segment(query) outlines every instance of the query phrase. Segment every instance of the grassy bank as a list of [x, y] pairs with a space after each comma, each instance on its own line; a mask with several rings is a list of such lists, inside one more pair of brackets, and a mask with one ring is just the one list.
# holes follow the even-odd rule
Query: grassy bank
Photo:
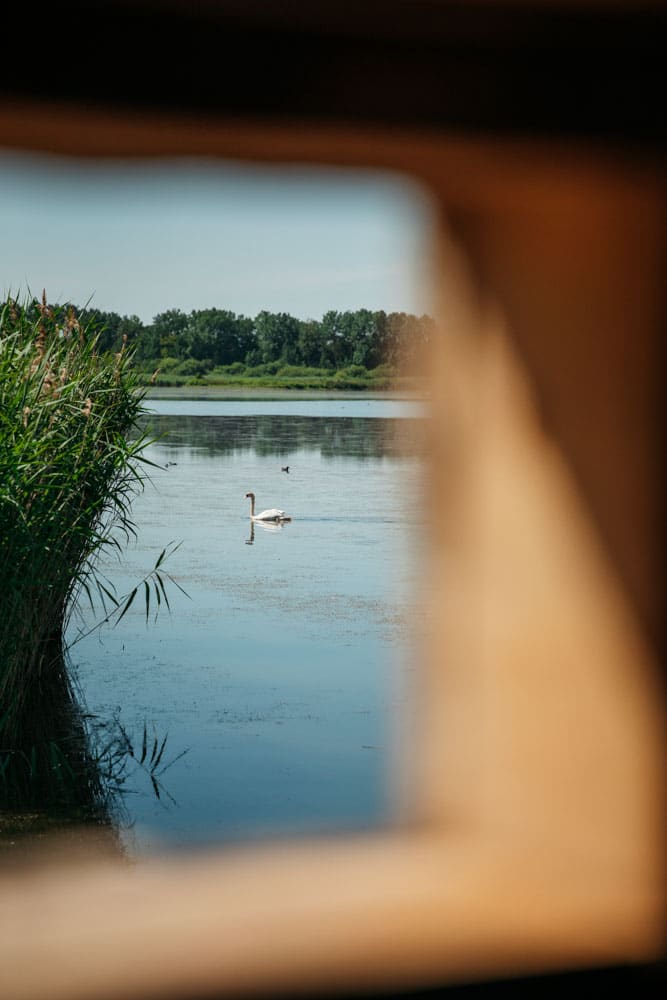
[[370, 370], [356, 364], [336, 371], [327, 369], [271, 364], [249, 367], [239, 364], [218, 367], [207, 373], [192, 374], [187, 364], [163, 364], [154, 371], [145, 370], [139, 373], [141, 384], [166, 387], [203, 386], [248, 389], [256, 388], [301, 391], [419, 391], [424, 385], [424, 377], [399, 375], [396, 369], [385, 365]]

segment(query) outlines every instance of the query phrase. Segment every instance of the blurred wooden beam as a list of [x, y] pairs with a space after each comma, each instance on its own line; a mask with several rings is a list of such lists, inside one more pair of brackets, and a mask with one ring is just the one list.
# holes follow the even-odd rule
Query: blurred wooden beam
[[30, 5], [16, 5], [3, 16], [3, 57], [0, 63], [0, 90], [13, 99], [49, 99], [105, 109], [157, 110], [260, 120], [419, 127], [501, 135], [574, 136], [628, 143], [665, 144], [667, 126], [661, 103], [667, 12], [661, 3], [438, 2], [434, 0], [388, 0], [384, 4], [337, 3], [243, 4], [236, 2], [199, 3], [108, 0], [92, 4], [79, 0], [68, 0], [35, 13]]

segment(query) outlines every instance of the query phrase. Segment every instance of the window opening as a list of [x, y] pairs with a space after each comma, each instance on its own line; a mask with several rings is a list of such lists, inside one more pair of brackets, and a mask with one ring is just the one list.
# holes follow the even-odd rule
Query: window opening
[[[376, 828], [392, 821], [397, 809], [393, 772], [396, 720], [408, 700], [408, 651], [422, 514], [419, 497], [426, 401], [421, 353], [434, 331], [422, 260], [429, 237], [429, 207], [418, 188], [392, 175], [373, 172], [233, 168], [188, 162], [139, 165], [75, 164], [55, 158], [4, 155], [2, 159], [4, 236], [1, 264], [5, 300], [35, 297], [38, 317], [44, 287], [46, 308], [73, 305], [75, 316], [98, 327], [100, 352], [134, 351], [135, 366], [148, 392], [139, 427], [155, 440], [144, 449], [146, 486], [131, 503], [136, 539], [118, 536], [123, 554], [101, 553], [90, 608], [82, 589], [64, 638], [94, 756], [124, 850], [133, 855], [295, 833]], [[251, 519], [251, 496], [254, 511], [283, 507], [289, 519]], [[150, 572], [164, 548], [170, 553], [159, 568], [167, 592]]]

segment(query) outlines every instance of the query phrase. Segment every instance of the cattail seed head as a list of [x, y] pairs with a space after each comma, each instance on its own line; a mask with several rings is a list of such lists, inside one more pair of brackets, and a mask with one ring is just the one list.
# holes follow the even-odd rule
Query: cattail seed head
[[46, 396], [51, 395], [56, 384], [56, 378], [53, 372], [49, 369], [45, 375], [43, 380], [41, 393]]
[[67, 329], [67, 333], [66, 336], [71, 335], [72, 331], [80, 330], [80, 324], [77, 318], [74, 308], [71, 305], [68, 310], [67, 321], [66, 325]]

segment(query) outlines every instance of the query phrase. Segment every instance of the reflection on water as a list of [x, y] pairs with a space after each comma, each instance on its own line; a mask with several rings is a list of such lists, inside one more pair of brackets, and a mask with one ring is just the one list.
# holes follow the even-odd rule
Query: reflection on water
[[[274, 456], [282, 460], [295, 453], [316, 452], [324, 459], [331, 458], [382, 459], [414, 456], [418, 449], [418, 436], [422, 422], [395, 418], [327, 417], [295, 415], [217, 416], [171, 416], [157, 413], [145, 419], [152, 433], [162, 439], [168, 462], [193, 449], [208, 456], [239, 455], [248, 449], [261, 456]], [[283, 472], [284, 460], [280, 467]]]
[[[125, 800], [131, 823], [124, 835], [129, 850], [135, 853], [286, 833], [372, 827], [390, 820], [393, 806], [389, 776], [395, 707], [404, 700], [408, 636], [415, 609], [410, 602], [421, 516], [415, 505], [420, 476], [422, 421], [414, 418], [331, 415], [331, 409], [312, 401], [309, 416], [275, 413], [211, 415], [205, 404], [186, 403], [183, 413], [158, 413], [148, 418], [159, 440], [149, 448], [151, 482], [133, 506], [140, 537], [121, 565], [106, 567], [121, 593], [133, 587], [172, 538], [183, 543], [168, 567], [191, 597], [171, 592], [172, 614], [147, 627], [144, 609], [133, 606], [117, 629], [106, 629], [75, 646], [80, 681], [89, 710], [102, 717], [116, 717], [135, 739], [146, 721], [168, 736], [172, 756], [188, 749], [164, 778], [170, 797], [155, 798], [146, 788]], [[276, 506], [288, 510], [294, 520], [285, 525], [250, 522], [246, 492], [255, 492], [259, 509]]]
[[260, 530], [267, 532], [281, 532], [284, 528], [284, 523], [279, 522], [261, 521], [256, 521], [250, 520], [249, 529], [249, 536], [245, 544], [250, 545], [254, 544], [255, 532], [255, 527], [256, 523]]

